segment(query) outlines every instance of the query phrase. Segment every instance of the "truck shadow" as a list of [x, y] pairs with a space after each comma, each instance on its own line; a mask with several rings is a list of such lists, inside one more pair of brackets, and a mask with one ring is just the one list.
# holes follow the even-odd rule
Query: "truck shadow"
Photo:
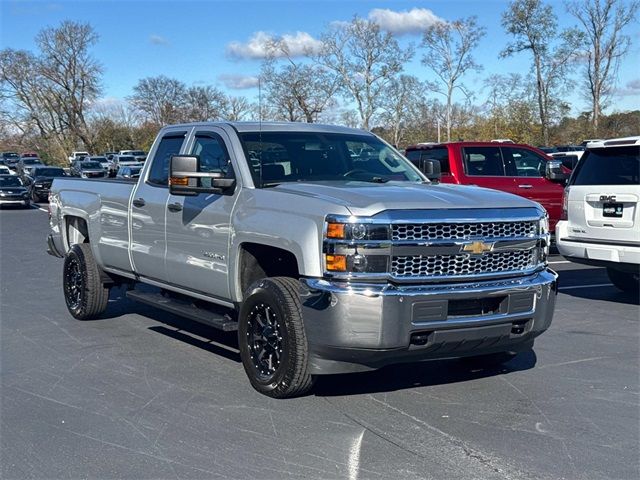
[[607, 301], [615, 303], [631, 305], [640, 305], [640, 293], [624, 292], [620, 291], [616, 287], [611, 285], [611, 286], [596, 287], [590, 288], [567, 290], [561, 290], [560, 293], [573, 297], [583, 299], [592, 300]]
[[313, 393], [317, 396], [326, 397], [388, 392], [419, 387], [425, 387], [463, 382], [521, 371], [528, 370], [534, 367], [537, 361], [536, 353], [532, 350], [520, 353], [509, 361], [501, 365], [493, 366], [477, 366], [459, 359], [435, 360], [389, 366], [372, 372], [325, 376], [318, 377]]

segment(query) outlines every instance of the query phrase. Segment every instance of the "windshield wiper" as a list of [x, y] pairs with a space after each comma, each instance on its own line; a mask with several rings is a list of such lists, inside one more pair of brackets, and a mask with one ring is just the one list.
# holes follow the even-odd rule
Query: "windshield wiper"
[[261, 188], [266, 188], [275, 187], [280, 185], [280, 183], [276, 182], [264, 182], [261, 184]]
[[371, 183], [386, 183], [390, 180], [380, 177], [372, 177], [371, 179], [365, 180], [364, 181]]

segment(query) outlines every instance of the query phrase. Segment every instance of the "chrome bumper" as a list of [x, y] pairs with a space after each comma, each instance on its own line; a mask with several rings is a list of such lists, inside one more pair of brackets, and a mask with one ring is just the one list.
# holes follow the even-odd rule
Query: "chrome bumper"
[[337, 373], [374, 369], [388, 364], [432, 358], [457, 357], [530, 348], [534, 339], [549, 327], [552, 319], [557, 291], [557, 274], [549, 269], [531, 275], [513, 279], [460, 284], [405, 286], [386, 284], [356, 284], [333, 282], [321, 279], [301, 279], [301, 299], [306, 332], [310, 350], [312, 374]]

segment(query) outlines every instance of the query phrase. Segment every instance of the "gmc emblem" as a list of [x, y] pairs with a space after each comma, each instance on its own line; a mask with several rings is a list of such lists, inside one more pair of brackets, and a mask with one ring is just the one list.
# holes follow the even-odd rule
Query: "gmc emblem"
[[601, 195], [600, 197], [600, 201], [603, 202], [615, 202], [616, 200], [616, 196], [614, 195]]

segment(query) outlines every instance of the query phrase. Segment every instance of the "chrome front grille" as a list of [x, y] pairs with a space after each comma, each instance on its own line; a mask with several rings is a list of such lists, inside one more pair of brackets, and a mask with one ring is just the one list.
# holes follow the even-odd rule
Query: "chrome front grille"
[[392, 240], [397, 241], [457, 239], [484, 238], [525, 237], [532, 237], [537, 235], [537, 222], [533, 221], [520, 221], [514, 222], [460, 223], [407, 224], [392, 224]]
[[396, 277], [419, 277], [432, 276], [437, 277], [446, 276], [475, 275], [479, 274], [522, 271], [533, 268], [536, 262], [536, 249], [529, 250], [486, 253], [478, 256], [465, 254], [450, 255], [408, 256], [393, 256], [391, 264], [391, 274]]

